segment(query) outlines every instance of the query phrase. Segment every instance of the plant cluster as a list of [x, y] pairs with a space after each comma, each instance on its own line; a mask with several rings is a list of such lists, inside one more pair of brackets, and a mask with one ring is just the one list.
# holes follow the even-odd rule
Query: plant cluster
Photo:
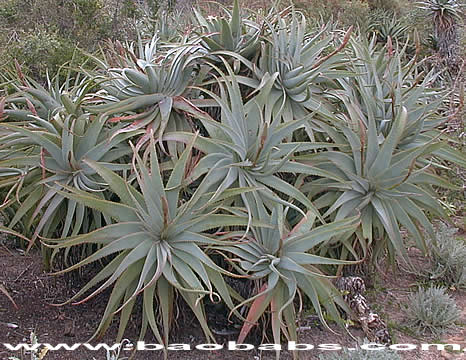
[[427, 0], [418, 2], [418, 6], [430, 14], [433, 24], [433, 38], [441, 58], [449, 68], [452, 68], [453, 74], [457, 73], [461, 64], [461, 57], [460, 42], [458, 33], [461, 22], [462, 8], [465, 5], [455, 0]]
[[446, 286], [460, 288], [466, 287], [466, 243], [462, 240], [456, 237], [457, 230], [441, 223], [440, 227], [436, 232], [437, 238], [435, 243], [429, 242], [431, 250], [432, 262], [430, 271], [430, 279], [441, 282]]
[[430, 333], [436, 336], [440, 335], [453, 327], [459, 316], [460, 312], [453, 298], [445, 292], [446, 288], [434, 286], [427, 288], [419, 288], [417, 292], [411, 295], [409, 299], [409, 306], [406, 311], [407, 317], [407, 322], [418, 334], [423, 335]]
[[[241, 10], [236, 0], [232, 9], [220, 7], [224, 14], [209, 18], [196, 11], [192, 31], [161, 39], [158, 35], [124, 46], [116, 40], [101, 54], [90, 57], [96, 69], [65, 72], [42, 85], [24, 75], [19, 68], [4, 70], [6, 93], [0, 100], [0, 188], [4, 197], [1, 207], [8, 225], [28, 238], [27, 247], [41, 246], [46, 266], [55, 267], [54, 259], [64, 258], [57, 275], [96, 262], [103, 264], [98, 273], [68, 302], [84, 303], [108, 288], [113, 288], [95, 336], [103, 334], [117, 314], [120, 318], [118, 340], [122, 339], [138, 298], [142, 299], [141, 339], [150, 328], [159, 342], [167, 345], [177, 298], [182, 298], [193, 312], [208, 340], [215, 341], [205, 315], [204, 301], [222, 302], [243, 324], [237, 341], [243, 342], [262, 316], [268, 316], [274, 342], [279, 343], [282, 335], [291, 340], [297, 340], [296, 319], [303, 301], [311, 305], [325, 326], [328, 318], [343, 324], [339, 311], [350, 311], [330, 279], [345, 265], [369, 261], [377, 263], [382, 256], [409, 261], [400, 228], [406, 228], [421, 249], [426, 249], [420, 226], [435, 238], [428, 214], [446, 216], [431, 185], [453, 188], [431, 170], [441, 159], [464, 165], [464, 156], [450, 147], [439, 127], [445, 118], [439, 108], [444, 92], [430, 87], [437, 74], [420, 72], [418, 57], [406, 62], [405, 49], [352, 35], [351, 28], [343, 33], [329, 26], [309, 31], [305, 16], [291, 8], [260, 14]], [[254, 283], [253, 292], [244, 298], [225, 281], [229, 276]], [[80, 261], [69, 266], [67, 259], [71, 249], [80, 249]]]

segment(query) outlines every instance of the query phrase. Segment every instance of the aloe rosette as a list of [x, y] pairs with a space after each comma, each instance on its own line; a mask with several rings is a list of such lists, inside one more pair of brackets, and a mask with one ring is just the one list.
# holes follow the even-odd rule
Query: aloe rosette
[[[73, 97], [64, 91], [58, 98], [41, 88], [28, 88], [25, 95], [15, 98], [14, 102], [28, 101], [32, 104], [26, 121], [11, 122], [17, 118], [15, 111], [7, 113], [9, 121], [0, 125], [5, 132], [0, 143], [4, 153], [0, 165], [4, 169], [13, 168], [21, 173], [15, 179], [16, 187], [14, 195], [4, 201], [10, 205], [16, 204], [16, 212], [9, 224], [11, 228], [20, 221], [24, 222], [28, 228], [34, 225], [34, 232], [29, 249], [39, 235], [51, 237], [57, 232], [63, 236], [89, 230], [93, 225], [98, 227], [102, 224], [101, 214], [90, 210], [74, 201], [69, 201], [58, 192], [65, 185], [84, 191], [94, 192], [103, 198], [106, 185], [97, 173], [83, 162], [84, 158], [100, 162], [104, 166], [116, 170], [128, 169], [128, 165], [118, 162], [126, 155], [131, 154], [131, 148], [125, 143], [126, 139], [135, 133], [122, 134], [111, 139], [111, 130], [105, 127], [105, 118], [92, 116], [82, 110], [81, 103], [84, 96]], [[44, 110], [38, 113], [34, 104]], [[9, 152], [5, 149], [16, 149]]]
[[239, 1], [235, 0], [231, 11], [222, 6], [220, 7], [226, 14], [226, 18], [222, 17], [210, 17], [206, 18], [198, 11], [194, 9], [194, 15], [200, 29], [197, 32], [200, 39], [200, 44], [207, 53], [212, 53], [218, 51], [230, 51], [250, 60], [254, 57], [259, 49], [259, 43], [261, 31], [261, 25], [249, 18], [241, 15]]
[[237, 306], [237, 308], [246, 304], [250, 303], [249, 311], [238, 338], [238, 342], [243, 342], [248, 334], [259, 319], [269, 308], [271, 320], [270, 324], [273, 334], [274, 343], [280, 344], [282, 333], [288, 341], [297, 341], [296, 308], [295, 300], [299, 297], [300, 301], [307, 297], [323, 324], [328, 327], [327, 323], [324, 318], [324, 311], [341, 325], [345, 324], [336, 305], [348, 312], [350, 312], [340, 293], [332, 283], [329, 276], [322, 271], [322, 266], [337, 265], [355, 263], [315, 255], [312, 250], [333, 237], [338, 237], [342, 234], [355, 231], [359, 223], [358, 216], [337, 221], [330, 224], [315, 226], [316, 217], [309, 213], [293, 229], [288, 230], [283, 221], [282, 208], [276, 207], [270, 215], [259, 201], [253, 211], [256, 218], [261, 219], [269, 219], [274, 228], [264, 228], [252, 227], [250, 237], [244, 239], [234, 246], [226, 248], [234, 255], [230, 262], [239, 264], [239, 271], [248, 275], [252, 279], [258, 281], [257, 293]]
[[[445, 145], [441, 142], [435, 141], [401, 150], [397, 148], [408, 123], [408, 116], [406, 108], [402, 107], [397, 113], [390, 130], [385, 137], [377, 132], [374, 118], [369, 118], [360, 124], [360, 129], [352, 131], [344, 121], [337, 125], [341, 132], [334, 132], [329, 125], [323, 126], [340, 145], [334, 150], [319, 154], [299, 156], [299, 161], [310, 161], [317, 167], [341, 176], [346, 181], [338, 184], [328, 179], [317, 179], [311, 184], [303, 185], [303, 191], [308, 193], [309, 197], [315, 200], [316, 207], [327, 209], [323, 217], [331, 216], [333, 222], [342, 219], [357, 211], [361, 212], [361, 228], [357, 237], [365, 255], [372, 249], [372, 260], [377, 261], [387, 249], [392, 262], [396, 255], [409, 262], [400, 229], [402, 224], [414, 238], [418, 247], [425, 250], [425, 242], [418, 223], [433, 237], [433, 228], [425, 213], [427, 211], [442, 217], [447, 216], [429, 187], [433, 184], [443, 187], [453, 188], [448, 182], [416, 165], [417, 158], [428, 156]], [[339, 239], [344, 246], [344, 253], [358, 256], [351, 238]], [[367, 130], [363, 125], [367, 121]]]
[[[298, 188], [280, 178], [277, 173], [294, 173], [306, 176], [323, 176], [338, 181], [338, 177], [333, 174], [309, 165], [295, 162], [292, 158], [298, 150], [303, 152], [324, 148], [332, 145], [327, 143], [284, 142], [295, 130], [305, 126], [309, 118], [282, 123], [279, 116], [275, 117], [267, 108], [267, 104], [271, 90], [278, 74], [267, 75], [253, 98], [244, 104], [239, 86], [230, 66], [224, 60], [224, 64], [229, 72], [228, 78], [217, 68], [222, 77], [219, 82], [220, 96], [206, 89], [200, 89], [214, 100], [221, 109], [221, 122], [207, 121], [203, 122], [210, 137], [197, 137], [194, 146], [206, 155], [199, 160], [199, 167], [189, 175], [193, 180], [207, 173], [204, 185], [216, 189], [212, 201], [225, 190], [235, 186], [254, 188], [268, 208], [272, 209], [275, 203], [280, 203], [304, 214], [298, 203], [311, 210], [318, 216], [320, 215], [311, 202]], [[163, 139], [168, 141], [172, 140], [188, 142], [193, 138], [193, 134], [175, 132], [166, 134]], [[248, 199], [242, 196], [242, 201], [248, 209], [250, 205]], [[277, 196], [278, 192], [285, 194], [288, 199]]]
[[[209, 116], [191, 103], [189, 96], [189, 85], [193, 85], [193, 79], [196, 73], [196, 60], [200, 55], [195, 53], [193, 45], [185, 45], [162, 53], [157, 50], [157, 37], [152, 42], [148, 43], [144, 48], [140, 39], [139, 44], [139, 53], [128, 60], [127, 67], [121, 68], [111, 68], [103, 61], [96, 59], [100, 66], [107, 73], [95, 77], [102, 89], [95, 97], [100, 104], [87, 107], [90, 111], [108, 116], [110, 122], [124, 122], [126, 126], [114, 132], [114, 136], [122, 133], [141, 129], [145, 129], [146, 133], [139, 138], [137, 145], [138, 149], [147, 142], [153, 132], [159, 140], [165, 131], [190, 131], [191, 129], [186, 115], [202, 119]], [[170, 151], [173, 156], [174, 151]]]
[[[210, 194], [199, 186], [190, 197], [186, 198], [183, 190], [187, 184], [185, 176], [192, 147], [188, 146], [174, 165], [168, 179], [163, 173], [159, 164], [153, 137], [144, 157], [148, 164], [135, 152], [133, 167], [139, 190], [109, 169], [91, 160], [85, 162], [104, 179], [119, 198], [119, 202], [106, 200], [79, 190], [66, 187], [67, 192], [60, 192], [63, 196], [95, 209], [114, 219], [115, 223], [88, 233], [61, 240], [50, 240], [50, 246], [56, 249], [66, 248], [87, 243], [100, 244], [100, 249], [77, 264], [61, 272], [70, 271], [113, 254], [112, 260], [68, 302], [75, 300], [103, 281], [100, 286], [78, 303], [86, 301], [113, 284], [113, 289], [108, 301], [106, 309], [95, 335], [102, 334], [109, 326], [115, 314], [121, 312], [118, 339], [122, 338], [137, 296], [141, 295], [143, 299], [142, 338], [149, 326], [160, 343], [168, 344], [168, 337], [173, 317], [175, 294], [179, 293], [190, 307], [198, 320], [208, 340], [213, 340], [213, 336], [207, 324], [202, 303], [203, 297], [208, 296], [214, 301], [222, 300], [233, 309], [231, 291], [222, 278], [227, 272], [214, 263], [205, 253], [205, 248], [211, 246], [222, 246], [229, 243], [219, 241], [205, 231], [232, 226], [245, 226], [248, 222], [247, 216], [234, 214], [221, 204], [223, 199], [251, 189], [233, 189], [229, 192], [225, 192], [216, 204], [209, 204]], [[162, 320], [162, 332], [157, 324], [155, 309], [157, 304]]]

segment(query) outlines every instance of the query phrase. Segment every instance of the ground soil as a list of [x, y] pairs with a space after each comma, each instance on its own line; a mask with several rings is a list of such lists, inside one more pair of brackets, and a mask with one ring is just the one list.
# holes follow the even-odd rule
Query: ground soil
[[[13, 355], [21, 359], [32, 359], [31, 354], [23, 354], [6, 350], [2, 343], [16, 344], [29, 341], [32, 332], [37, 336], [40, 343], [65, 343], [69, 344], [86, 342], [94, 332], [104, 310], [108, 293], [104, 293], [79, 306], [66, 305], [59, 307], [50, 305], [65, 301], [77, 291], [91, 274], [84, 273], [80, 279], [61, 276], [51, 276], [43, 271], [39, 253], [34, 251], [28, 254], [16, 248], [13, 241], [5, 239], [0, 242], [0, 282], [10, 293], [18, 308], [14, 307], [7, 297], [0, 293], [0, 359], [7, 359]], [[458, 328], [446, 334], [440, 339], [415, 337], [403, 324], [405, 316], [403, 310], [409, 304], [407, 299], [410, 292], [416, 289], [420, 279], [417, 274], [399, 268], [395, 271], [390, 271], [384, 276], [377, 276], [367, 291], [367, 296], [374, 308], [388, 323], [394, 343], [404, 343], [415, 344], [435, 342], [462, 344], [462, 349], [466, 349], [466, 292], [459, 290], [450, 291], [463, 313], [458, 321]], [[275, 357], [275, 352], [239, 351], [170, 351], [170, 359], [182, 360], [197, 359], [270, 359]], [[356, 343], [345, 331], [332, 327], [338, 334], [332, 333], [315, 321], [307, 330], [300, 332], [300, 343], [315, 344], [333, 343], [354, 348]], [[196, 345], [205, 342], [193, 316], [186, 311], [178, 316], [178, 325], [174, 332], [172, 342]], [[74, 351], [49, 351], [43, 359], [98, 360], [108, 359], [105, 351], [92, 351], [79, 348]], [[436, 351], [406, 351], [402, 353], [403, 358], [412, 360], [417, 359], [427, 360], [442, 359], [466, 359], [465, 353], [440, 352]], [[410, 257], [419, 273], [428, 266], [428, 260], [415, 248], [409, 250]], [[138, 321], [140, 313], [136, 313], [130, 322], [125, 337], [135, 342], [139, 334]], [[139, 351], [134, 355], [134, 359], [160, 359], [163, 355], [154, 351]], [[101, 341], [113, 345], [118, 329], [116, 321]], [[322, 352], [316, 350], [301, 352], [301, 359], [317, 359]], [[363, 337], [362, 330], [350, 327], [351, 334], [358, 339]], [[218, 338], [219, 343], [234, 340], [234, 336]], [[290, 353], [282, 352], [280, 358], [291, 359]], [[132, 353], [128, 351], [122, 351], [120, 359], [125, 358]], [[145, 342], [156, 343], [155, 339], [147, 335]]]

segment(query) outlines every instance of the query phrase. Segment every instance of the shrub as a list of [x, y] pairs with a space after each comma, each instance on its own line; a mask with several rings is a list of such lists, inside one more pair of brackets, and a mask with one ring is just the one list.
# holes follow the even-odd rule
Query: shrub
[[429, 242], [431, 250], [432, 262], [430, 272], [430, 279], [442, 282], [445, 286], [452, 286], [460, 288], [466, 288], [466, 241], [459, 239], [455, 236], [457, 229], [449, 227], [442, 223], [436, 233], [436, 242]]
[[[38, 0], [34, 1], [18, 0], [9, 0], [0, 3], [0, 21], [2, 33], [0, 37], [0, 53], [6, 62], [16, 58], [23, 65], [24, 71], [40, 81], [46, 81], [46, 68], [51, 75], [56, 73], [58, 68], [72, 58], [76, 48], [79, 47], [91, 52], [96, 50], [102, 40], [114, 37], [124, 38], [135, 37], [133, 17], [135, 16], [131, 6], [135, 7], [133, 2], [116, 2], [113, 7], [110, 1], [94, 0], [74, 0], [57, 2], [53, 0]], [[85, 60], [81, 59], [80, 64]]]
[[445, 292], [446, 288], [432, 286], [426, 289], [419, 288], [417, 292], [413, 294], [409, 297], [409, 306], [406, 311], [408, 326], [412, 327], [418, 334], [423, 335], [430, 333], [436, 336], [440, 335], [450, 328], [454, 326], [455, 321], [459, 318], [460, 312], [454, 300]]
[[55, 32], [50, 32], [44, 28], [40, 28], [27, 32], [23, 32], [19, 33], [17, 41], [11, 44], [6, 50], [9, 60], [16, 59], [21, 63], [26, 74], [32, 74], [41, 79], [45, 79], [47, 72], [52, 73], [57, 73], [59, 68], [64, 64], [72, 60], [76, 49], [74, 44], [63, 38]]
[[12, 23], [16, 21], [19, 15], [19, 11], [16, 0], [6, 0], [0, 3], [0, 19], [5, 19], [8, 23]]
[[387, 11], [392, 13], [397, 13], [400, 9], [400, 5], [398, 1], [396, 0], [368, 0], [368, 3], [371, 10], [380, 10]]
[[331, 21], [337, 22], [341, 27], [346, 28], [352, 25], [361, 26], [367, 22], [369, 11], [369, 7], [367, 1], [355, 0], [351, 1], [331, 0], [314, 0], [311, 2], [304, 1], [304, 2], [297, 1], [296, 6], [306, 12], [309, 18], [314, 24], [322, 22], [327, 23]]

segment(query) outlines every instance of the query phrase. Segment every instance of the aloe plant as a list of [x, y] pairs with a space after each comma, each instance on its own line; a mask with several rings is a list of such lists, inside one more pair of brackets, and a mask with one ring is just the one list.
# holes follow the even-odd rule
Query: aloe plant
[[373, 11], [370, 15], [368, 20], [369, 22], [367, 29], [369, 33], [373, 32], [376, 34], [378, 42], [380, 42], [384, 44], [388, 42], [390, 37], [390, 41], [397, 42], [405, 42], [407, 38], [410, 31], [410, 27], [403, 18], [398, 15], [394, 15], [392, 11], [382, 10], [377, 11]]
[[96, 76], [95, 80], [100, 84], [102, 90], [96, 94], [96, 100], [99, 104], [87, 107], [90, 111], [108, 116], [115, 115], [108, 120], [112, 122], [131, 122], [114, 133], [114, 136], [126, 132], [145, 128], [146, 132], [139, 140], [137, 145], [138, 149], [147, 142], [152, 131], [159, 139], [166, 130], [173, 131], [186, 131], [190, 130], [189, 122], [184, 114], [202, 119], [208, 115], [190, 103], [188, 85], [192, 84], [195, 71], [195, 59], [201, 55], [195, 54], [191, 45], [186, 45], [167, 51], [161, 52], [158, 48], [158, 38], [154, 37], [151, 41], [143, 46], [143, 41], [139, 38], [137, 56], [132, 46], [128, 51], [130, 56], [122, 57], [125, 67], [112, 68], [104, 61], [94, 58], [101, 68], [105, 70], [105, 75]]
[[[303, 128], [309, 119], [305, 118], [281, 123], [279, 115], [274, 117], [267, 105], [277, 74], [265, 76], [256, 96], [244, 104], [237, 78], [225, 59], [224, 64], [229, 73], [228, 77], [213, 65], [222, 76], [223, 80], [219, 82], [221, 96], [205, 89], [200, 89], [215, 101], [221, 109], [221, 122], [203, 121], [210, 137], [198, 137], [194, 146], [207, 155], [199, 160], [198, 170], [191, 173], [192, 180], [207, 173], [207, 178], [211, 187], [216, 189], [213, 198], [221, 195], [224, 190], [234, 186], [255, 188], [260, 197], [270, 210], [277, 202], [290, 207], [301, 213], [305, 212], [295, 203], [299, 203], [307, 209], [311, 209], [319, 217], [320, 215], [313, 205], [298, 188], [280, 178], [276, 173], [295, 173], [313, 176], [321, 176], [338, 180], [334, 175], [309, 165], [299, 164], [291, 160], [297, 150], [305, 152], [310, 150], [324, 148], [331, 145], [324, 143], [284, 142], [296, 129]], [[194, 137], [191, 133], [168, 133], [163, 139], [168, 141], [173, 140], [188, 142]], [[251, 205], [243, 195], [242, 201], [249, 210]], [[280, 191], [289, 198], [284, 199], [276, 194]]]
[[[116, 170], [129, 168], [126, 164], [116, 163], [122, 157], [131, 153], [131, 148], [123, 142], [134, 133], [124, 134], [111, 138], [111, 131], [104, 126], [105, 118], [92, 116], [88, 113], [84, 112], [81, 105], [86, 93], [87, 83], [82, 83], [80, 87], [75, 87], [73, 93], [62, 92], [59, 96], [40, 87], [29, 87], [9, 101], [15, 104], [29, 103], [30, 110], [4, 110], [9, 122], [0, 124], [4, 132], [0, 142], [3, 155], [0, 164], [3, 170], [12, 169], [20, 173], [9, 177], [16, 188], [4, 202], [10, 206], [16, 203], [16, 212], [8, 227], [13, 227], [20, 221], [26, 222], [28, 229], [34, 224], [34, 230], [28, 250], [39, 235], [51, 237], [58, 231], [63, 236], [89, 230], [93, 226], [100, 227], [102, 222], [101, 214], [88, 209], [74, 201], [68, 201], [58, 192], [65, 184], [81, 190], [98, 193], [103, 198], [106, 185], [93, 169], [87, 166], [82, 160], [89, 159], [100, 162], [104, 166]], [[11, 122], [16, 119], [25, 121]]]
[[338, 81], [342, 89], [333, 91], [335, 95], [342, 101], [347, 109], [354, 109], [361, 112], [365, 117], [374, 116], [377, 130], [385, 134], [389, 131], [393, 114], [399, 104], [406, 106], [408, 113], [408, 123], [402, 135], [401, 145], [415, 142], [424, 133], [437, 127], [443, 120], [436, 112], [441, 103], [445, 92], [432, 87], [436, 75], [433, 71], [427, 74], [422, 71], [422, 64], [416, 56], [406, 61], [408, 42], [402, 47], [390, 43], [380, 49], [376, 42], [376, 36], [372, 36], [371, 41], [351, 39], [351, 45], [352, 59], [348, 66], [357, 76], [339, 78]]
[[[168, 344], [168, 337], [173, 317], [175, 294], [179, 293], [190, 307], [198, 320], [208, 340], [213, 340], [213, 336], [207, 324], [201, 300], [207, 295], [214, 301], [223, 300], [229, 307], [234, 308], [230, 292], [221, 275], [228, 273], [215, 264], [204, 252], [205, 247], [226, 245], [205, 231], [232, 226], [246, 226], [248, 218], [229, 211], [227, 206], [222, 206], [221, 200], [250, 189], [238, 189], [223, 193], [222, 197], [214, 204], [209, 202], [211, 195], [199, 186], [189, 198], [184, 197], [185, 178], [192, 147], [192, 142], [174, 165], [168, 179], [160, 167], [153, 137], [142, 159], [135, 151], [132, 167], [137, 179], [138, 190], [109, 169], [91, 160], [85, 162], [102, 177], [119, 198], [120, 202], [104, 200], [96, 196], [65, 186], [66, 192], [59, 191], [61, 195], [95, 209], [114, 219], [115, 223], [88, 233], [61, 240], [49, 240], [54, 249], [66, 248], [87, 243], [101, 244], [100, 249], [79, 263], [60, 272], [66, 272], [114, 254], [112, 261], [106, 266], [74, 296], [67, 303], [81, 297], [96, 285], [103, 281], [100, 286], [78, 303], [85, 302], [113, 284], [113, 289], [100, 324], [94, 336], [101, 334], [108, 328], [115, 314], [121, 312], [118, 340], [122, 338], [137, 297], [140, 293], [143, 299], [143, 311], [141, 339], [149, 326], [160, 343]], [[162, 332], [157, 324], [155, 313], [156, 303], [162, 319]]]
[[330, 265], [347, 264], [351, 262], [323, 257], [313, 254], [312, 249], [333, 237], [337, 237], [341, 234], [354, 231], [358, 225], [357, 217], [345, 219], [321, 226], [315, 227], [312, 214], [308, 214], [309, 218], [304, 218], [291, 230], [287, 229], [283, 221], [284, 215], [281, 207], [276, 207], [270, 215], [259, 200], [257, 206], [253, 209], [254, 217], [261, 219], [270, 219], [274, 228], [262, 228], [252, 227], [250, 237], [226, 249], [238, 257], [230, 259], [232, 263], [239, 262], [240, 270], [255, 280], [259, 281], [259, 289], [255, 295], [236, 306], [239, 307], [251, 302], [248, 314], [238, 338], [238, 342], [243, 342], [254, 325], [265, 312], [270, 308], [271, 324], [274, 342], [279, 345], [282, 333], [288, 341], [297, 341], [295, 300], [299, 292], [303, 295], [300, 300], [307, 296], [323, 324], [328, 327], [324, 317], [324, 311], [342, 326], [344, 322], [340, 316], [336, 304], [346, 311], [350, 312], [340, 293], [334, 286], [327, 275], [321, 269], [322, 265]]
[[[365, 256], [370, 248], [373, 250], [372, 259], [376, 262], [387, 250], [392, 262], [397, 255], [408, 262], [407, 254], [400, 230], [402, 224], [414, 238], [419, 248], [426, 250], [425, 242], [418, 225], [419, 223], [433, 237], [433, 228], [425, 213], [427, 211], [442, 217], [447, 216], [429, 186], [433, 184], [448, 188], [452, 187], [446, 181], [422, 168], [416, 167], [416, 158], [428, 155], [445, 145], [441, 142], [432, 142], [415, 146], [401, 150], [397, 149], [408, 124], [408, 114], [405, 107], [400, 107], [391, 123], [391, 128], [386, 137], [377, 132], [375, 118], [356, 118], [362, 114], [354, 112], [347, 121], [336, 124], [339, 133], [327, 125], [322, 125], [339, 145], [332, 151], [298, 157], [300, 161], [312, 163], [317, 167], [339, 175], [346, 180], [341, 184], [328, 179], [319, 179], [310, 184], [304, 184], [302, 192], [309, 191], [309, 197], [314, 199], [317, 207], [326, 210], [322, 217], [332, 216], [333, 222], [345, 218], [356, 212], [361, 212], [361, 228], [358, 234], [358, 239]], [[344, 247], [344, 254], [351, 252], [354, 256], [358, 256], [354, 249], [353, 238], [339, 239]], [[351, 129], [348, 123], [355, 125], [355, 130]]]
[[[374, 118], [377, 131], [385, 138], [392, 127], [394, 114], [401, 105], [407, 109], [407, 123], [396, 147], [401, 150], [406, 150], [416, 146], [424, 145], [438, 138], [445, 141], [454, 141], [438, 129], [447, 119], [440, 109], [447, 95], [446, 91], [434, 87], [435, 82], [438, 75], [433, 70], [427, 73], [423, 72], [423, 60], [419, 60], [417, 53], [412, 59], [407, 53], [408, 43], [401, 47], [388, 43], [383, 49], [377, 46], [375, 36], [370, 42], [351, 40], [351, 51], [354, 57], [349, 65], [350, 70], [358, 76], [344, 77], [338, 79], [341, 89], [332, 91], [333, 95], [341, 101], [345, 112], [350, 112], [354, 123], [350, 125], [353, 129], [358, 122], [363, 121], [366, 129], [368, 125], [365, 119], [370, 117]], [[445, 146], [433, 151], [433, 155], [438, 159], [452, 162], [464, 167], [466, 163], [461, 153], [452, 147]], [[430, 164], [438, 164], [422, 157], [419, 162], [425, 165]]]
[[[312, 113], [315, 116], [332, 117], [334, 110], [327, 97], [325, 84], [343, 75], [351, 75], [341, 67], [346, 57], [342, 51], [348, 42], [352, 29], [348, 30], [342, 42], [336, 48], [332, 48], [332, 37], [327, 34], [328, 27], [322, 29], [311, 37], [306, 31], [307, 27], [305, 16], [293, 10], [289, 16], [278, 14], [267, 22], [268, 35], [261, 45], [261, 52], [257, 62], [252, 62], [233, 52], [220, 51], [216, 53], [235, 58], [245, 65], [253, 75], [249, 77], [238, 77], [239, 82], [253, 89], [259, 87], [262, 82], [267, 81], [268, 76], [278, 74], [271, 90], [267, 105], [274, 117], [280, 116], [284, 122], [300, 119]], [[312, 121], [304, 128], [311, 140], [315, 141]]]
[[452, 67], [459, 66], [460, 59], [460, 41], [458, 37], [458, 25], [461, 19], [462, 10], [461, 8], [464, 4], [459, 3], [455, 0], [427, 0], [423, 1], [417, 2], [417, 6], [429, 12], [432, 17], [435, 38], [438, 44], [439, 52], [442, 58], [447, 59], [447, 65]]
[[221, 9], [226, 13], [227, 18], [221, 17], [210, 17], [206, 19], [200, 12], [194, 9], [194, 15], [200, 29], [197, 31], [199, 35], [202, 47], [209, 53], [220, 51], [231, 51], [247, 59], [251, 59], [256, 56], [259, 46], [259, 36], [261, 32], [261, 25], [249, 18], [241, 16], [239, 1], [235, 0], [231, 11], [220, 5]]
[[[397, 224], [401, 223], [415, 237], [418, 247], [425, 250], [425, 244], [416, 226], [418, 222], [433, 236], [432, 227], [423, 210], [442, 216], [446, 216], [429, 185], [451, 188], [455, 188], [432, 173], [425, 166], [442, 166], [433, 159], [444, 159], [465, 166], [464, 156], [441, 140], [446, 138], [436, 129], [446, 119], [437, 111], [444, 98], [444, 92], [431, 87], [436, 75], [432, 72], [425, 74], [420, 71], [417, 57], [405, 63], [404, 59], [407, 45], [400, 49], [389, 44], [381, 49], [377, 49], [374, 37], [370, 43], [351, 41], [355, 57], [351, 66], [357, 76], [338, 79], [343, 89], [335, 91], [336, 96], [342, 101], [345, 114], [341, 114], [337, 122], [339, 133], [328, 127], [324, 130], [335, 142], [347, 145], [338, 149], [346, 154], [338, 154], [339, 160], [329, 160], [346, 173], [352, 185], [335, 193], [331, 192], [322, 197], [322, 205], [342, 214], [352, 206], [365, 209], [363, 218], [366, 228], [360, 238], [368, 239], [370, 243], [375, 239], [372, 232], [379, 228], [377, 237], [383, 238], [386, 230], [392, 244], [388, 243], [392, 261], [395, 252], [404, 252]], [[385, 209], [374, 210], [368, 193], [376, 195], [378, 191], [389, 191], [379, 205], [387, 205]], [[386, 246], [382, 240], [376, 247], [376, 259]], [[392, 159], [384, 162], [385, 169], [377, 165], [374, 158]], [[382, 149], [390, 137], [392, 141], [391, 150], [385, 149], [381, 156]], [[372, 192], [357, 188], [365, 183]], [[368, 172], [370, 161], [374, 161], [372, 175]], [[351, 251], [352, 247], [348, 244], [347, 248]], [[369, 138], [372, 144], [370, 149]]]
[[[7, 121], [11, 120], [20, 121], [29, 121], [32, 114], [48, 121], [54, 113], [64, 108], [69, 113], [78, 116], [82, 114], [81, 104], [85, 101], [85, 98], [95, 85], [89, 78], [82, 74], [71, 69], [65, 72], [61, 68], [53, 78], [47, 76], [45, 85], [39, 83], [33, 79], [24, 75], [17, 61], [14, 69], [5, 66], [3, 76], [7, 81], [7, 83], [15, 92], [9, 96], [3, 98], [0, 102], [0, 119]], [[65, 80], [61, 80], [61, 75]]]

